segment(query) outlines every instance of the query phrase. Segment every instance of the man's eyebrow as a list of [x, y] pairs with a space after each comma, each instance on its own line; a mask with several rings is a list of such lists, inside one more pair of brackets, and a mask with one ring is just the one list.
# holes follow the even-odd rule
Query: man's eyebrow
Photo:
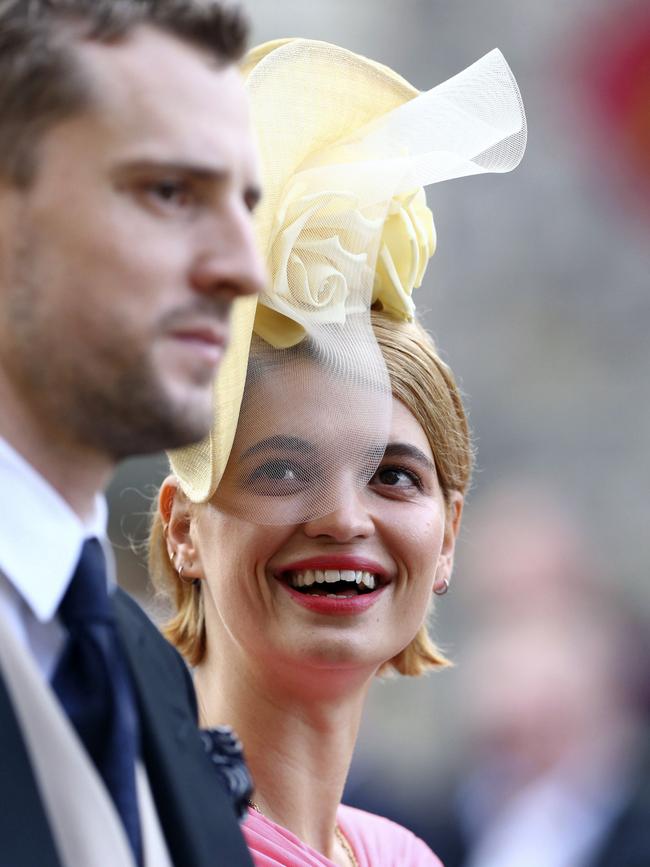
[[188, 175], [209, 180], [224, 180], [230, 176], [230, 171], [224, 166], [217, 164], [211, 164], [173, 160], [160, 159], [152, 157], [126, 161], [117, 167], [118, 172], [127, 174], [131, 173], [136, 174], [140, 172], [152, 171], [163, 173]]
[[257, 442], [251, 446], [240, 456], [240, 460], [263, 451], [276, 450], [289, 451], [299, 453], [312, 453], [316, 450], [313, 443], [298, 437], [279, 435], [273, 435]]
[[409, 458], [415, 461], [425, 467], [429, 470], [435, 472], [436, 470], [434, 462], [423, 452], [419, 448], [409, 443], [397, 442], [387, 443], [384, 453], [384, 458], [405, 457]]

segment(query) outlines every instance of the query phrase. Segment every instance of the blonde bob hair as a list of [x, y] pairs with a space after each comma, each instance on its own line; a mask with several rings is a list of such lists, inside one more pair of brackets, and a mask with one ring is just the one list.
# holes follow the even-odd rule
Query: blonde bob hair
[[[466, 415], [452, 371], [440, 358], [432, 339], [418, 322], [397, 321], [385, 314], [373, 310], [372, 317], [373, 329], [387, 366], [394, 397], [403, 403], [418, 421], [426, 435], [433, 454], [440, 484], [448, 512], [452, 495], [457, 492], [464, 496], [469, 486], [473, 462], [473, 453]], [[154, 504], [153, 517], [149, 541], [149, 569], [156, 590], [170, 602], [174, 613], [163, 627], [165, 635], [180, 651], [191, 666], [200, 664], [206, 653], [206, 633], [203, 595], [200, 584], [186, 583], [181, 580], [168, 555], [163, 521], [158, 505]], [[416, 677], [429, 670], [446, 666], [450, 663], [429, 635], [427, 618], [411, 642], [398, 654], [381, 667], [380, 674], [395, 672]], [[202, 508], [200, 504], [191, 507]]]

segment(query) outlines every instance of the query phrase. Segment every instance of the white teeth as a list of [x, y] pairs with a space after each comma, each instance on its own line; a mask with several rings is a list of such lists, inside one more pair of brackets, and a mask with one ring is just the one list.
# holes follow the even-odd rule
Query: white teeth
[[339, 581], [344, 581], [360, 585], [362, 584], [370, 590], [374, 590], [376, 583], [376, 578], [374, 574], [366, 571], [352, 570], [340, 570], [328, 569], [326, 570], [306, 570], [291, 572], [289, 574], [290, 583], [295, 587], [311, 586], [312, 584], [335, 583]]

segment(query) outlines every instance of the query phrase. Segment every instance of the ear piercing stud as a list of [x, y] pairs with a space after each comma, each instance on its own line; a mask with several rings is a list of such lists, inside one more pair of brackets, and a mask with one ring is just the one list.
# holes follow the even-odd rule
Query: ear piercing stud
[[434, 584], [434, 589], [433, 591], [435, 595], [442, 596], [448, 592], [450, 585], [449, 579], [446, 577], [442, 577], [442, 586], [436, 587]]

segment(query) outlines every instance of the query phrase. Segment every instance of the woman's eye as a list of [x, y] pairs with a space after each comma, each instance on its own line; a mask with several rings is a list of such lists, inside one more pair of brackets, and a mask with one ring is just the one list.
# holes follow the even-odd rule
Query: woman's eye
[[307, 485], [309, 480], [306, 471], [295, 463], [287, 460], [271, 460], [260, 465], [254, 471], [248, 475], [247, 483], [255, 492], [267, 495], [284, 495], [293, 493], [303, 490]]
[[295, 481], [298, 477], [298, 473], [295, 467], [287, 463], [279, 462], [272, 462], [264, 465], [253, 473], [253, 478], [268, 478], [280, 481]]
[[413, 472], [404, 468], [391, 466], [384, 466], [379, 468], [371, 480], [371, 484], [379, 484], [387, 487], [403, 489], [421, 488], [421, 479]]

